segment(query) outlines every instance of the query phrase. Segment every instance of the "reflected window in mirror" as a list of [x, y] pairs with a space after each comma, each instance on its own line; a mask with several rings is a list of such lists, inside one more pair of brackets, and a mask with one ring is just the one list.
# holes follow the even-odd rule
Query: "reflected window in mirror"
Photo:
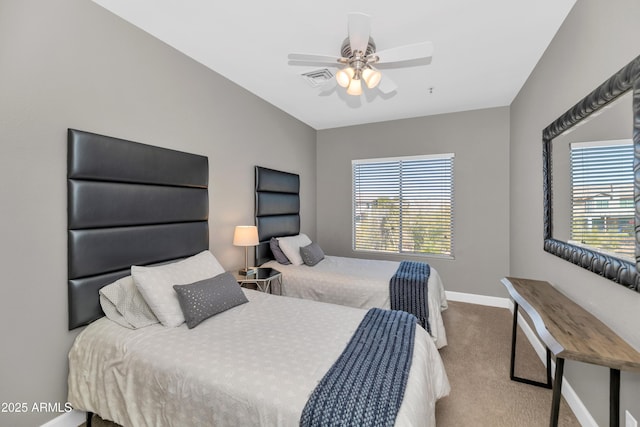
[[583, 246], [634, 262], [635, 248], [633, 187], [633, 147], [631, 139], [622, 140], [575, 142], [570, 144], [570, 171], [571, 199], [570, 230], [569, 243]]
[[543, 131], [544, 217], [544, 250], [632, 289], [640, 291], [640, 276], [638, 272], [639, 241], [636, 232], [639, 214], [636, 201], [640, 199], [640, 191], [634, 177], [640, 174], [639, 148], [640, 144], [640, 57], [638, 57], [580, 101]]

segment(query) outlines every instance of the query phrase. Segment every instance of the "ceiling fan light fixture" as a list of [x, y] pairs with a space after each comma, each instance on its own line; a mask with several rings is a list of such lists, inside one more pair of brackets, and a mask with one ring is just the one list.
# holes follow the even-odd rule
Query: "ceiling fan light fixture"
[[370, 67], [366, 67], [362, 72], [362, 77], [366, 84], [369, 89], [375, 88], [380, 82], [382, 76], [380, 72]]
[[354, 75], [354, 71], [352, 67], [348, 67], [338, 71], [335, 76], [337, 82], [340, 86], [345, 88], [349, 87], [350, 84]]
[[361, 79], [357, 78], [353, 78], [355, 79], [352, 79], [347, 89], [347, 94], [355, 96], [358, 96], [362, 94], [362, 90]]
[[371, 35], [371, 17], [363, 13], [353, 13], [348, 14], [348, 35], [342, 43], [339, 56], [302, 53], [292, 53], [287, 56], [296, 66], [298, 62], [325, 63], [330, 64], [334, 67], [341, 68], [335, 74], [336, 81], [330, 80], [331, 87], [338, 85], [346, 89], [348, 95], [357, 96], [361, 95], [363, 90], [362, 80], [369, 90], [376, 89], [385, 95], [397, 91], [397, 86], [387, 75], [382, 82], [382, 72], [372, 66], [379, 64], [384, 68], [400, 67], [420, 64], [398, 64], [423, 59], [431, 59], [433, 52], [433, 43], [429, 41], [400, 46], [377, 51], [376, 45]]

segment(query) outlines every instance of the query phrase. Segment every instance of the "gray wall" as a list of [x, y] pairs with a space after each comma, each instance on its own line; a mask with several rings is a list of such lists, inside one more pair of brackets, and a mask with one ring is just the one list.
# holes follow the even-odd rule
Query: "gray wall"
[[[253, 168], [255, 164], [301, 173], [303, 231], [315, 237], [315, 131], [206, 68], [87, 0], [0, 0], [0, 210], [2, 278], [0, 289], [0, 402], [66, 402], [67, 352], [77, 331], [67, 332], [66, 266], [66, 130], [70, 127], [209, 156], [210, 166], [210, 248], [228, 270], [243, 265], [244, 250], [231, 245], [234, 225], [253, 223]], [[12, 415], [1, 413], [0, 426], [34, 426], [60, 415], [56, 413]]]
[[[358, 159], [454, 152], [454, 260], [433, 257], [426, 260], [441, 274], [447, 290], [483, 295], [504, 296], [499, 280], [508, 273], [509, 262], [508, 243], [509, 221], [509, 109], [497, 108], [394, 121], [319, 131], [317, 139], [317, 226], [319, 243], [327, 253], [332, 255], [374, 258], [370, 253], [354, 252], [352, 248], [351, 217], [352, 211], [351, 160]], [[401, 259], [387, 255], [386, 259]]]
[[[597, 86], [639, 54], [640, 26], [640, 3], [636, 0], [580, 0], [576, 4], [511, 107], [511, 152], [510, 191], [511, 227], [510, 233], [511, 275], [535, 278], [550, 281], [581, 305], [596, 315], [634, 346], [640, 350], [640, 294], [633, 292], [549, 254], [543, 251], [541, 130]], [[565, 370], [569, 381], [600, 425], [608, 425], [608, 373], [606, 369], [575, 362], [567, 362]], [[638, 401], [640, 394], [640, 375], [622, 372], [621, 409], [630, 409], [635, 418], [640, 420]]]

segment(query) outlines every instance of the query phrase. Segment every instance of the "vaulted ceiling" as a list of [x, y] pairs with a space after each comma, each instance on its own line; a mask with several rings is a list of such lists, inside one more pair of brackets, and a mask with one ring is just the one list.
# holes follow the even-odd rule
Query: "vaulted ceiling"
[[[542, 0], [534, 1], [512, 0], [413, 0], [385, 1], [326, 0], [321, 3], [298, 0], [259, 1], [163, 0], [94, 0], [95, 2], [284, 111], [316, 129], [323, 129], [390, 120], [510, 105], [574, 4], [576, 0]], [[347, 36], [347, 16], [349, 12], [362, 12], [371, 16], [371, 36], [375, 41], [378, 51], [423, 41], [433, 41], [435, 51], [432, 60], [397, 68], [381, 68], [383, 75], [397, 84], [397, 90], [389, 94], [367, 89], [358, 97], [350, 96], [339, 86], [327, 90], [313, 86], [302, 74], [327, 68], [333, 75], [338, 68], [321, 64], [291, 65], [287, 57], [289, 53], [313, 53], [339, 56], [341, 44]]]

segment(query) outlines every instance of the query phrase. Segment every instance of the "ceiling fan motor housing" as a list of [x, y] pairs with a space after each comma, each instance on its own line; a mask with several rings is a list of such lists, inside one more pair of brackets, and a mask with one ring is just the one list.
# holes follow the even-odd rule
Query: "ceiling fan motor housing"
[[[341, 49], [341, 56], [344, 58], [351, 58], [354, 54], [351, 49], [350, 41], [347, 37], [343, 42]], [[373, 38], [369, 37], [366, 51], [363, 56], [368, 56], [376, 52], [376, 46]]]

